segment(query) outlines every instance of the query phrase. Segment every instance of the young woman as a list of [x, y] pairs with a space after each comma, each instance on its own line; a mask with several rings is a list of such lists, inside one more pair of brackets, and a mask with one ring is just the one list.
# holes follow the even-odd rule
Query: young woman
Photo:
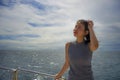
[[76, 38], [76, 40], [71, 42], [67, 42], [65, 48], [65, 62], [61, 70], [58, 74], [55, 75], [55, 80], [58, 80], [63, 75], [65, 71], [69, 68], [68, 80], [94, 80], [92, 68], [91, 63], [93, 51], [94, 51], [98, 48], [99, 44], [93, 29], [93, 22], [90, 20], [78, 20], [73, 31], [73, 33]]

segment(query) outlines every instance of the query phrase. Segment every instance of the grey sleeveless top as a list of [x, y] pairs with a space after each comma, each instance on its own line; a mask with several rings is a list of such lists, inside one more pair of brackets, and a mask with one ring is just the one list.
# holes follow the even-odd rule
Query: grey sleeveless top
[[83, 42], [78, 43], [77, 41], [73, 41], [72, 43], [71, 41], [68, 49], [68, 53], [69, 57], [70, 67], [68, 76], [68, 80], [94, 80], [93, 75], [91, 64], [92, 56], [92, 51], [90, 51], [88, 44], [86, 44]]

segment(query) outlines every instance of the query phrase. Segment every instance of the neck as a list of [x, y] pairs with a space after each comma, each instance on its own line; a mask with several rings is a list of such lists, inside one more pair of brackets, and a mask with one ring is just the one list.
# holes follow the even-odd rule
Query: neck
[[84, 38], [82, 37], [77, 37], [76, 41], [79, 43], [83, 42], [84, 40]]

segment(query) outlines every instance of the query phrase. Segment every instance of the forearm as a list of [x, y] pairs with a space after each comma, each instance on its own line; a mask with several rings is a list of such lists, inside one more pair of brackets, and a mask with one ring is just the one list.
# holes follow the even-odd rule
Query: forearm
[[67, 69], [69, 68], [69, 64], [65, 62], [61, 70], [58, 74], [60, 75], [58, 76], [62, 76]]
[[91, 46], [97, 48], [99, 46], [98, 41], [95, 34], [93, 29], [91, 28], [89, 28], [90, 34], [90, 42]]

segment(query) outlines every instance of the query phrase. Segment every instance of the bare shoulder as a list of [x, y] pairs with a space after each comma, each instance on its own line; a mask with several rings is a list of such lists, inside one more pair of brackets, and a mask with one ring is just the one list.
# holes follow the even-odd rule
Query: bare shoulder
[[68, 42], [64, 45], [67, 47], [69, 47], [69, 46], [71, 42]]

